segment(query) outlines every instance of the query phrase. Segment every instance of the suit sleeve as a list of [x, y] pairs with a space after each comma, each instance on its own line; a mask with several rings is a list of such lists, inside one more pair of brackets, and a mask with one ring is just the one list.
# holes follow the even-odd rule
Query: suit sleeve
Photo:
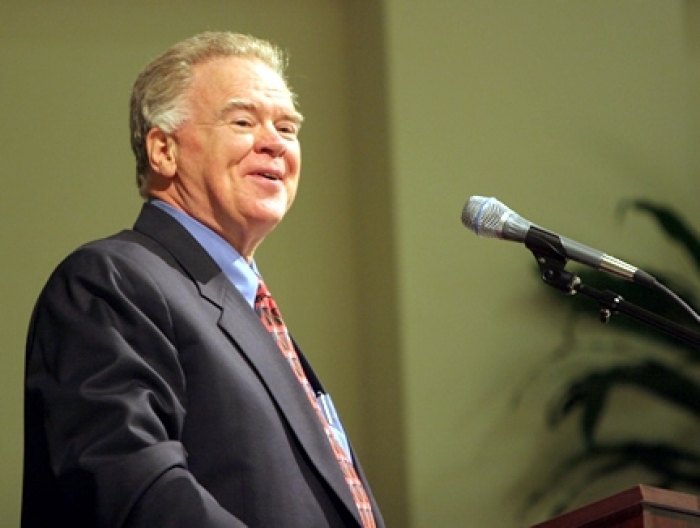
[[84, 247], [65, 260], [53, 274], [38, 301], [30, 327], [27, 355], [27, 402], [35, 402], [42, 416], [46, 450], [55, 489], [60, 491], [63, 510], [78, 518], [92, 519], [91, 525], [103, 527], [238, 527], [244, 525], [219, 505], [188, 471], [186, 453], [180, 441], [186, 410], [186, 380], [178, 357], [177, 332], [170, 317], [167, 295], [150, 270], [158, 268], [153, 254], [135, 256], [130, 249], [111, 245], [108, 251]]

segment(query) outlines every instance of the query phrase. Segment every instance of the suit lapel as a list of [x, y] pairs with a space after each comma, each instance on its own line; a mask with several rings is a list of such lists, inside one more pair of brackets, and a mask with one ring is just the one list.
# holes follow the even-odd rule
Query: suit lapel
[[241, 353], [246, 357], [269, 392], [286, 421], [314, 465], [353, 515], [359, 520], [357, 510], [343, 474], [331, 449], [322, 426], [303, 389], [274, 341], [254, 312], [216, 264], [194, 238], [174, 219], [153, 205], [145, 204], [135, 226], [136, 230], [156, 240], [176, 259], [195, 283], [203, 297], [221, 309], [218, 325], [237, 346]]

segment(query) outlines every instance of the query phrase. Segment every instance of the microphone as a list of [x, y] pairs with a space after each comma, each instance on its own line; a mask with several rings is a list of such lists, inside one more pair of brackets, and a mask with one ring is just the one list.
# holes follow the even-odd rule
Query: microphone
[[501, 239], [523, 243], [530, 249], [539, 248], [546, 252], [575, 261], [598, 270], [602, 270], [627, 280], [639, 283], [649, 287], [657, 286], [657, 281], [654, 277], [642, 270], [616, 258], [594, 249], [546, 230], [528, 221], [493, 197], [472, 196], [464, 206], [461, 219], [464, 226], [475, 232], [478, 236]]

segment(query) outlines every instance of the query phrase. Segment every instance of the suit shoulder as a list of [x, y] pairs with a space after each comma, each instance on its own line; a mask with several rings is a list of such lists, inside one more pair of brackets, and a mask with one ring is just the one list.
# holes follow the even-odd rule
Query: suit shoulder
[[117, 285], [118, 284], [151, 282], [158, 274], [158, 270], [166, 268], [177, 268], [177, 264], [165, 249], [156, 242], [146, 236], [132, 230], [126, 230], [114, 235], [86, 243], [69, 253], [55, 268], [48, 279], [44, 289], [70, 284], [81, 284], [86, 287], [92, 283]]
[[153, 259], [171, 261], [170, 253], [160, 244], [148, 236], [133, 230], [124, 230], [116, 234], [83, 244], [72, 252], [59, 264], [59, 268], [66, 266], [70, 267], [83, 261], [98, 262], [110, 262], [116, 265], [142, 264], [144, 260], [148, 261]]

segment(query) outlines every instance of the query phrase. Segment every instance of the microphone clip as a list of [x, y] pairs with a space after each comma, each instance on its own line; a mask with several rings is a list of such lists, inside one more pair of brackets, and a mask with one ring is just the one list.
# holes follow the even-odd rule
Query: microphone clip
[[562, 245], [561, 240], [556, 236], [534, 225], [529, 230], [524, 240], [525, 246], [533, 253], [541, 272], [541, 277], [543, 281], [568, 295], [576, 294], [581, 284], [580, 278], [575, 274], [567, 271], [565, 267], [568, 261], [565, 250]]
[[568, 295], [575, 295], [578, 291], [582, 282], [578, 276], [565, 268], [568, 259], [561, 257], [554, 257], [531, 248], [533, 254], [540, 269], [542, 280], [547, 284], [563, 292]]

